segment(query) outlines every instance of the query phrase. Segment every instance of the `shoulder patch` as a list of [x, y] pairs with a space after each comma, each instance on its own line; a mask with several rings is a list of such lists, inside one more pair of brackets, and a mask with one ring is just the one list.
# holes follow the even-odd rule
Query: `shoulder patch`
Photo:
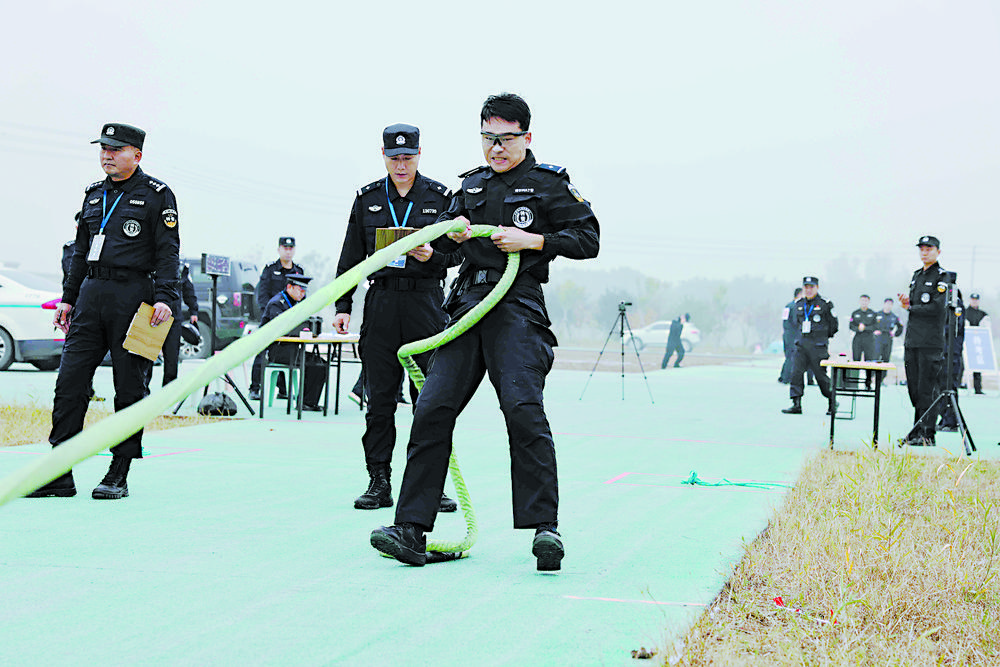
[[443, 195], [447, 196], [450, 194], [450, 190], [443, 184], [439, 182], [429, 179], [427, 180], [429, 189]]
[[565, 168], [557, 165], [545, 163], [537, 163], [534, 168], [542, 169], [548, 171], [558, 174], [562, 174], [566, 172]]
[[475, 168], [459, 174], [459, 178], [465, 178], [477, 173], [488, 170], [488, 166], [482, 165]]
[[385, 179], [380, 179], [376, 181], [368, 184], [358, 190], [358, 197], [377, 188], [382, 186]]
[[98, 181], [90, 184], [85, 188], [85, 192], [89, 193], [94, 190], [103, 185], [104, 181]]
[[579, 192], [572, 183], [568, 183], [567, 185], [570, 193], [577, 201], [581, 203], [585, 203], [585, 200]]

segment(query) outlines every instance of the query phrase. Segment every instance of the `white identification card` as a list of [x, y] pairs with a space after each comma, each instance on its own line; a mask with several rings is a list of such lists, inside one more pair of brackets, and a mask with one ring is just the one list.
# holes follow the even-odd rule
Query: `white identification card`
[[106, 236], [103, 234], [96, 234], [91, 241], [91, 247], [87, 259], [88, 261], [95, 262], [99, 260], [103, 247]]
[[803, 334], [807, 334], [811, 332], [811, 322], [808, 320], [804, 320], [802, 324], [801, 330]]
[[405, 268], [406, 262], [406, 255], [400, 255], [390, 262], [387, 266], [394, 268]]

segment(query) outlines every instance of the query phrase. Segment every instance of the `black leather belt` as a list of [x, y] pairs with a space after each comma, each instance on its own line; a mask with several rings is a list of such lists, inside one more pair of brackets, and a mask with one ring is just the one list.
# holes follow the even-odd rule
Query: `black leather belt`
[[151, 277], [151, 273], [129, 269], [113, 267], [107, 267], [99, 265], [88, 265], [87, 277], [93, 279], [124, 281], [139, 279], [147, 279]]
[[375, 278], [373, 281], [373, 287], [375, 288], [396, 291], [428, 291], [443, 288], [442, 280], [428, 278], [424, 279], [384, 277], [386, 278]]

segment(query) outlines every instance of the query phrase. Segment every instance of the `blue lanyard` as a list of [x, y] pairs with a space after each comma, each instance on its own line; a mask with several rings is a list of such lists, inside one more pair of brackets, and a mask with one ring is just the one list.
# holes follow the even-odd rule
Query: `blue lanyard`
[[807, 308], [806, 305], [808, 304], [804, 304], [804, 308], [805, 318], [807, 320], [810, 318], [811, 314], [815, 307], [815, 303]]
[[282, 295], [289, 308], [293, 307], [293, 304], [291, 300], [288, 296], [287, 291], [282, 291]]
[[393, 221], [395, 227], [405, 227], [410, 213], [413, 206], [413, 201], [409, 202], [408, 206], [405, 212], [402, 225], [399, 222], [393, 205], [389, 197], [389, 179], [387, 176], [386, 181], [386, 188], [387, 202]]
[[104, 189], [103, 194], [102, 207], [103, 219], [98, 234], [103, 234], [106, 225], [123, 195], [124, 192], [120, 193], [112, 206], [110, 211], [106, 211], [107, 192]]

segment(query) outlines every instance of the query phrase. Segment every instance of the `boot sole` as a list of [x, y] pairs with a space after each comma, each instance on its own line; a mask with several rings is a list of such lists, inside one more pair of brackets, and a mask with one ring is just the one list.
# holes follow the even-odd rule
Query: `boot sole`
[[561, 569], [561, 561], [564, 556], [564, 550], [560, 541], [551, 536], [541, 536], [534, 540], [532, 551], [537, 560], [537, 571], [557, 571]]
[[92, 491], [92, 499], [120, 499], [126, 497], [129, 495], [127, 487], [118, 492], [107, 491], [101, 490], [99, 486]]
[[363, 502], [359, 499], [355, 501], [354, 506], [355, 509], [366, 510], [374, 510], [382, 508], [393, 507], [393, 499], [389, 498], [387, 503], [377, 502], [379, 503], [369, 503]]
[[24, 496], [26, 498], [60, 497], [74, 497], [77, 493], [76, 488], [71, 489], [62, 489], [42, 491], [37, 490]]
[[382, 533], [377, 532], [373, 532], [370, 539], [371, 545], [380, 552], [389, 555], [402, 562], [414, 566], [424, 566], [427, 559], [426, 553], [420, 553], [402, 545], [390, 537]]

